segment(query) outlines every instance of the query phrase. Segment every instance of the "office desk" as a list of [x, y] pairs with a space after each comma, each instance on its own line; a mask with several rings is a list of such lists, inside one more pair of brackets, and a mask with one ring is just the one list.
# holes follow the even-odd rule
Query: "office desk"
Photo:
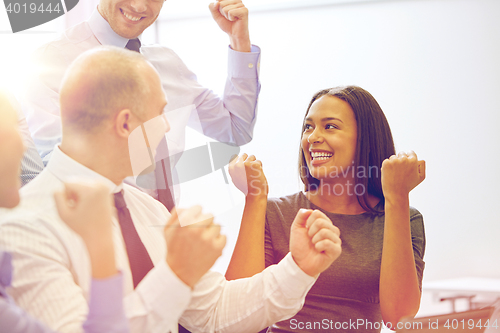
[[484, 278], [471, 277], [467, 278], [460, 278], [432, 281], [423, 283], [423, 290], [425, 291], [432, 292], [435, 298], [440, 298], [441, 301], [451, 301], [452, 303], [453, 312], [455, 312], [455, 301], [459, 299], [468, 299], [469, 303], [469, 309], [475, 308], [474, 304], [482, 304], [488, 302], [493, 303], [495, 300], [500, 298], [500, 279]]

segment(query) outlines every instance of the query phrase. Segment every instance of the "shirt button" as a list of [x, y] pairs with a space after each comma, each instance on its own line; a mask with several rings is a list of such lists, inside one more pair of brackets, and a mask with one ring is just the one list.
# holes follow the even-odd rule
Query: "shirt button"
[[249, 63], [248, 66], [251, 70], [254, 66], [253, 63]]

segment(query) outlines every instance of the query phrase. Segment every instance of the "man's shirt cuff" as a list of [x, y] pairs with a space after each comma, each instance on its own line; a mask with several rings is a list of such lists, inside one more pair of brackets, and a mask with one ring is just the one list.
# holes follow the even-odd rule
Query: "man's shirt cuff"
[[228, 63], [228, 76], [235, 78], [258, 78], [259, 74], [260, 66], [260, 49], [258, 46], [252, 45], [251, 52], [241, 52], [232, 50], [229, 46]]

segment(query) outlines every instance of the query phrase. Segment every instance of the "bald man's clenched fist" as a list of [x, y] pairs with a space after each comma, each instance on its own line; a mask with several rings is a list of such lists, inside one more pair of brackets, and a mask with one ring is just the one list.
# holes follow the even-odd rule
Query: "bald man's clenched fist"
[[340, 231], [325, 214], [318, 210], [311, 210], [301, 209], [297, 214], [291, 227], [290, 250], [293, 258], [299, 267], [307, 274], [314, 277], [328, 268], [341, 254], [341, 246]]

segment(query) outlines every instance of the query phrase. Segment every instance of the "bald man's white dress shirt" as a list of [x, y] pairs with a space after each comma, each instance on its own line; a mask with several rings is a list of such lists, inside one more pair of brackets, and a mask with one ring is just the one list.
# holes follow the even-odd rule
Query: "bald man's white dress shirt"
[[81, 326], [87, 315], [91, 270], [90, 262], [83, 241], [59, 219], [52, 193], [63, 188], [63, 182], [79, 180], [84, 181], [98, 181], [108, 185], [111, 194], [123, 189], [126, 202], [135, 226], [155, 266], [134, 290], [125, 247], [118, 222], [114, 216], [113, 223], [113, 238], [115, 246], [117, 265], [124, 273], [124, 304], [132, 332], [143, 333], [156, 333], [177, 332], [177, 321], [193, 332], [224, 332], [231, 333], [256, 332], [275, 322], [289, 318], [299, 311], [303, 304], [307, 293], [315, 281], [297, 266], [290, 254], [278, 264], [251, 278], [227, 282], [221, 274], [209, 271], [192, 290], [176, 277], [166, 263], [166, 249], [163, 233], [163, 227], [170, 215], [163, 205], [146, 194], [126, 184], [116, 185], [109, 180], [72, 159], [56, 147], [48, 165], [41, 174], [21, 190], [21, 203], [18, 208], [6, 213], [0, 211], [0, 247], [12, 253], [15, 278], [10, 294], [20, 306], [59, 332], [76, 333], [81, 331]]

